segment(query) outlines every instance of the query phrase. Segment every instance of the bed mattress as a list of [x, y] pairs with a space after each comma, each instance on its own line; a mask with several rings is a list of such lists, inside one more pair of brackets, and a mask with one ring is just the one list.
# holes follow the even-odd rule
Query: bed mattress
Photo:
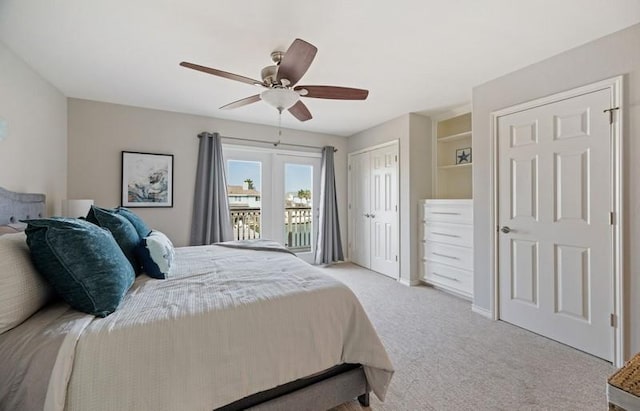
[[[393, 367], [373, 327], [358, 300], [349, 288], [288, 253], [204, 246], [176, 249], [176, 268], [171, 279], [156, 280], [140, 275], [117, 311], [106, 318], [94, 318], [74, 313], [74, 326], [53, 328], [73, 330], [65, 339], [67, 348], [59, 350], [46, 390], [45, 409], [58, 410], [212, 410], [258, 392], [264, 391], [345, 363], [362, 364], [369, 384], [376, 395], [383, 399], [393, 372]], [[27, 333], [29, 321], [15, 329]]]

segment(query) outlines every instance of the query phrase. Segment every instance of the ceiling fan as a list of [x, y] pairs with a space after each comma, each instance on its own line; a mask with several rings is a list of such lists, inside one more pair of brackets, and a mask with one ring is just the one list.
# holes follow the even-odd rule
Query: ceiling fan
[[275, 107], [281, 114], [285, 108], [300, 121], [310, 120], [312, 116], [306, 105], [301, 101], [300, 97], [343, 100], [365, 100], [368, 95], [368, 90], [334, 86], [312, 85], [296, 85], [309, 68], [317, 52], [317, 48], [311, 44], [301, 39], [295, 39], [286, 52], [278, 51], [271, 52], [271, 58], [274, 64], [263, 68], [261, 72], [262, 81], [208, 67], [181, 61], [180, 66], [225, 78], [266, 88], [262, 93], [244, 98], [222, 106], [221, 109], [231, 109], [241, 107], [262, 100]]

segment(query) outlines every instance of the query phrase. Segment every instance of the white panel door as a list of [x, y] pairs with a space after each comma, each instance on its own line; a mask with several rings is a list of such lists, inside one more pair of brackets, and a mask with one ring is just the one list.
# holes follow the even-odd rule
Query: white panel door
[[498, 118], [499, 188], [499, 295], [501, 319], [608, 360], [612, 360], [612, 342], [613, 330], [610, 326], [610, 314], [613, 308], [612, 231], [610, 220], [612, 184], [609, 116], [602, 110], [610, 108], [610, 90], [601, 90], [583, 95], [508, 115]]
[[399, 275], [398, 252], [398, 224], [397, 203], [398, 199], [397, 176], [397, 145], [393, 145], [370, 151], [371, 173], [371, 200], [369, 216], [371, 223], [371, 269], [375, 271], [397, 279]]
[[350, 243], [351, 261], [357, 264], [369, 268], [371, 263], [371, 234], [370, 205], [371, 193], [370, 152], [363, 153], [351, 156], [350, 190], [351, 200]]

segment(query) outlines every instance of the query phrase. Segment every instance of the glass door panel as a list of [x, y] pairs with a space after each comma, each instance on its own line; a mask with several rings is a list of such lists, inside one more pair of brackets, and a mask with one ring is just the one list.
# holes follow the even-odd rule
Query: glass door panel
[[284, 183], [285, 187], [284, 198], [284, 205], [285, 209], [284, 218], [284, 234], [285, 246], [293, 252], [311, 252], [313, 228], [313, 214], [312, 210], [313, 200], [313, 165], [284, 163]]
[[278, 154], [274, 156], [273, 179], [274, 221], [275, 234], [274, 238], [307, 262], [313, 262], [317, 231], [320, 184], [320, 157]]
[[262, 193], [262, 163], [258, 161], [234, 160], [227, 160], [227, 187], [234, 238], [235, 240], [254, 239], [261, 238]]

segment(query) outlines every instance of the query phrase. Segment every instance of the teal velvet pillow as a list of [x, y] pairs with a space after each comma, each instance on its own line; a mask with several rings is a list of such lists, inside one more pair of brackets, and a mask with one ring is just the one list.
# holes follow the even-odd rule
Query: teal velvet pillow
[[130, 223], [128, 219], [110, 210], [92, 206], [86, 218], [90, 222], [95, 224], [110, 231], [124, 254], [131, 264], [137, 274], [141, 272], [141, 265], [136, 261], [135, 254], [135, 250], [141, 240], [134, 226]]
[[115, 311], [126, 293], [133, 283], [135, 275], [132, 267], [110, 232], [89, 222], [78, 219], [58, 218], [24, 220], [28, 225], [26, 230], [27, 242], [34, 265], [39, 272], [53, 287], [56, 292], [74, 309], [103, 318]]
[[158, 279], [165, 279], [169, 277], [175, 254], [174, 246], [168, 237], [164, 233], [154, 230], [146, 237], [142, 241], [136, 250], [136, 254], [143, 267], [143, 271], [150, 277]]
[[152, 231], [144, 221], [136, 214], [130, 210], [124, 207], [119, 207], [114, 210], [117, 214], [121, 215], [127, 219], [135, 228], [139, 235], [140, 239], [147, 237]]

